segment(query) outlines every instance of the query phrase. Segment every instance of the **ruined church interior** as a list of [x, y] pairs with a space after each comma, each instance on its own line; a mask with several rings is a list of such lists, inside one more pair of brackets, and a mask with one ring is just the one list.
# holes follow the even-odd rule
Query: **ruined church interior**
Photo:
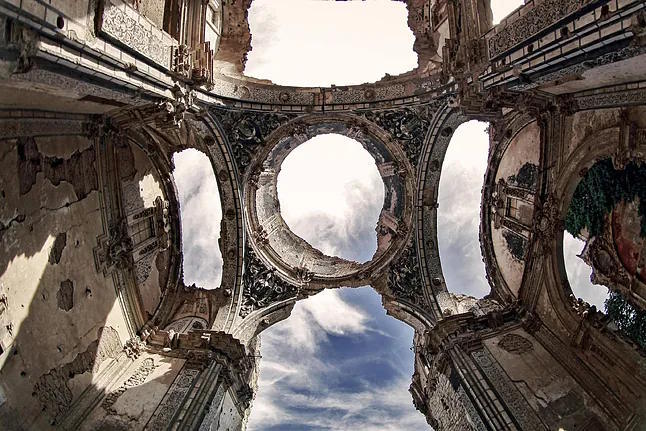
[[[607, 431], [646, 431], [646, 251], [646, 141], [646, 0], [518, 0], [431, 0], [319, 2], [336, 9], [384, 6], [410, 38], [411, 66], [354, 82], [292, 83], [251, 71], [273, 38], [259, 32], [271, 20], [253, 10], [288, 0], [0, 0], [0, 430], [176, 430], [215, 431], [264, 430]], [[291, 417], [280, 423], [270, 422], [263, 390], [278, 383], [262, 377], [273, 346], [289, 341], [262, 338], [302, 314], [302, 303], [364, 288], [377, 296], [383, 314], [405, 326], [411, 337], [401, 340], [405, 387], [400, 396], [419, 426], [389, 421], [387, 408], [374, 427], [338, 423], [315, 427]], [[308, 141], [339, 134], [341, 149], [353, 145], [368, 158], [378, 185], [353, 199], [356, 207], [366, 195], [378, 201], [373, 218], [365, 220], [373, 246], [363, 259], [336, 255], [302, 237], [287, 214], [284, 176]], [[474, 245], [456, 253], [476, 258], [483, 295], [468, 294], [470, 281], [452, 282], [466, 267], [445, 258], [444, 235], [457, 225], [458, 210], [445, 211], [440, 184], [460, 130], [476, 121], [484, 135], [482, 173], [468, 172], [453, 185], [458, 190], [467, 179], [477, 185], [476, 195], [455, 205], [474, 205]], [[213, 181], [208, 201], [189, 217], [184, 177], [198, 178], [198, 158]], [[195, 282], [188, 274], [196, 265], [211, 271], [218, 256], [218, 283]], [[575, 287], [581, 277], [601, 299], [590, 300]], [[452, 165], [467, 167], [470, 140]], [[211, 235], [203, 222], [217, 213], [222, 215]], [[390, 26], [381, 25], [382, 44], [396, 36]], [[571, 261], [584, 268], [577, 278], [571, 275]], [[496, 16], [496, 3], [510, 8], [503, 16]], [[354, 26], [374, 23], [366, 13]], [[370, 416], [355, 397], [356, 410]], [[308, 195], [314, 203], [326, 190]], [[374, 54], [392, 62], [395, 54]], [[579, 248], [570, 260], [571, 241]], [[305, 371], [315, 363], [302, 360]]]

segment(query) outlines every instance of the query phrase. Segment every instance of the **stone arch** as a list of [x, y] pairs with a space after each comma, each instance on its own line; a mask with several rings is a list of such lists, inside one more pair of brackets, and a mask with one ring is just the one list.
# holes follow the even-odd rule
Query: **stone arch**
[[[570, 168], [566, 170], [560, 178], [558, 190], [562, 190], [561, 199], [560, 218], [564, 220], [568, 211], [575, 191], [581, 180], [584, 173], [601, 161], [610, 159], [619, 163], [627, 163], [629, 160], [617, 160], [621, 144], [620, 137], [615, 127], [595, 132], [595, 136], [590, 137], [572, 153], [567, 164]], [[557, 252], [563, 248], [563, 232], [559, 233], [556, 243], [556, 264], [563, 281], [563, 294], [571, 297], [572, 293], [566, 272], [562, 253]], [[646, 147], [646, 142], [636, 142], [634, 157], [630, 161], [644, 162], [643, 154]], [[610, 288], [617, 286], [606, 286]]]
[[209, 309], [213, 310], [208, 319], [208, 327], [217, 330], [225, 330], [231, 327], [236, 315], [237, 298], [241, 295], [242, 251], [242, 228], [240, 198], [238, 187], [237, 173], [233, 164], [228, 142], [221, 136], [217, 123], [207, 115], [200, 116], [188, 113], [179, 121], [168, 125], [169, 118], [153, 117], [143, 124], [135, 123], [132, 119], [142, 115], [149, 107], [144, 107], [123, 111], [110, 118], [110, 123], [128, 136], [140, 143], [141, 148], [154, 159], [155, 164], [163, 167], [165, 188], [172, 191], [173, 199], [169, 208], [173, 224], [172, 231], [172, 252], [175, 257], [171, 275], [168, 279], [168, 287], [160, 305], [155, 313], [142, 329], [143, 333], [148, 333], [154, 329], [167, 326], [173, 319], [177, 311], [177, 304], [181, 304], [187, 297], [195, 296], [189, 291], [197, 287], [185, 285], [181, 277], [182, 253], [182, 242], [179, 209], [176, 187], [172, 177], [173, 166], [172, 157], [174, 153], [189, 148], [194, 148], [205, 154], [209, 159], [217, 182], [223, 216], [221, 226], [221, 238], [223, 263], [221, 287], [212, 292], [207, 292], [197, 289], [200, 297], [204, 296], [209, 304]]
[[[412, 196], [414, 188], [412, 168], [402, 150], [377, 126], [356, 116], [336, 114], [335, 115], [300, 117], [280, 127], [268, 137], [266, 145], [255, 157], [245, 176], [244, 194], [245, 204], [245, 218], [250, 246], [260, 259], [276, 269], [280, 276], [294, 286], [299, 286], [305, 291], [315, 291], [324, 287], [357, 286], [368, 284], [375, 274], [382, 272], [402, 247], [411, 230], [412, 208]], [[282, 162], [292, 149], [314, 136], [323, 133], [338, 133], [357, 140], [375, 158], [386, 189], [386, 196], [378, 224], [378, 248], [372, 260], [363, 264], [326, 256], [292, 233], [280, 215], [276, 189], [277, 176]]]
[[159, 208], [162, 212], [166, 210], [168, 215], [165, 219], [168, 225], [167, 229], [169, 237], [167, 249], [168, 259], [168, 265], [165, 286], [158, 305], [151, 319], [159, 312], [165, 299], [170, 296], [175, 289], [180, 272], [181, 264], [181, 254], [176, 251], [181, 249], [181, 233], [177, 192], [173, 179], [169, 174], [171, 170], [169, 161], [162, 156], [164, 152], [160, 151], [164, 144], [156, 132], [147, 128], [140, 129], [125, 129], [125, 137], [131, 144], [135, 145], [145, 153], [154, 168], [160, 176], [162, 189], [167, 201], [165, 208]]
[[[537, 233], [546, 243], [544, 251], [545, 256], [537, 255], [532, 257], [535, 261], [545, 258], [544, 269], [541, 278], [546, 290], [546, 296], [551, 307], [554, 311], [555, 329], [568, 338], [582, 337], [583, 328], [593, 324], [599, 316], [595, 313], [588, 314], [586, 308], [581, 308], [572, 298], [572, 293], [567, 276], [563, 254], [563, 224], [574, 193], [581, 179], [582, 173], [594, 165], [597, 161], [610, 158], [615, 159], [621, 164], [631, 160], [642, 160], [646, 147], [644, 140], [635, 139], [629, 148], [623, 147], [626, 143], [621, 140], [622, 129], [626, 127], [618, 117], [603, 124], [596, 130], [587, 130], [585, 136], [579, 136], [573, 147], [571, 142], [565, 142], [569, 150], [561, 165], [558, 177], [554, 179], [553, 191], [538, 209]], [[606, 343], [616, 349], [618, 337], [611, 337]], [[582, 319], [590, 321], [582, 327]], [[541, 282], [534, 288], [539, 290]]]
[[461, 124], [467, 121], [467, 116], [447, 105], [443, 105], [436, 113], [426, 136], [418, 167], [418, 172], [416, 206], [416, 217], [417, 231], [415, 246], [419, 252], [420, 270], [424, 289], [431, 300], [429, 311], [433, 321], [440, 319], [442, 315], [442, 309], [437, 298], [439, 294], [448, 293], [441, 266], [437, 236], [437, 218], [439, 183], [445, 154], [454, 132]]

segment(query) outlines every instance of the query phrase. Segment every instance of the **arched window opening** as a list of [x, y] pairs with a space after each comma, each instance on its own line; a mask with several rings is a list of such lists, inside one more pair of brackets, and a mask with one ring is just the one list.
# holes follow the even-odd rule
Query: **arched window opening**
[[491, 8], [493, 16], [493, 24], [496, 25], [508, 16], [514, 11], [525, 4], [523, 0], [491, 0]]
[[273, 429], [302, 429], [395, 429], [420, 430], [429, 428], [423, 415], [415, 410], [408, 390], [413, 372], [414, 356], [412, 349], [413, 328], [385, 314], [379, 294], [369, 288], [350, 289], [326, 290], [312, 297], [297, 303], [290, 317], [263, 331], [258, 389], [248, 424], [248, 430]]
[[380, 80], [385, 74], [398, 75], [417, 67], [417, 55], [413, 50], [414, 36], [408, 25], [408, 12], [405, 4], [396, 2], [337, 2], [273, 0], [254, 0], [249, 10], [249, 24], [252, 36], [252, 49], [248, 54], [245, 70], [247, 76], [272, 80], [275, 84], [295, 86], [355, 85]]
[[377, 238], [375, 230], [384, 201], [384, 185], [374, 159], [359, 142], [340, 134], [323, 134], [315, 137], [297, 147], [286, 157], [281, 166], [277, 181], [277, 188], [281, 215], [289, 227], [294, 233], [325, 254], [363, 263], [371, 260], [377, 249]]
[[[588, 169], [575, 190], [565, 219], [564, 254], [568, 279], [574, 295], [605, 311], [606, 315], [624, 335], [642, 347], [646, 349], [646, 269], [643, 262], [646, 251], [646, 164], [632, 162], [618, 168], [610, 158], [598, 162]], [[574, 247], [570, 239], [573, 234], [579, 237], [585, 244], [576, 265], [568, 264], [568, 257]], [[583, 269], [578, 269], [582, 261], [587, 267], [586, 272], [593, 271], [589, 281], [583, 291], [580, 287]], [[601, 303], [604, 292], [608, 298]], [[586, 291], [592, 293], [585, 296]]]
[[220, 285], [223, 262], [219, 244], [222, 213], [219, 191], [213, 169], [208, 157], [200, 151], [193, 149], [188, 149], [174, 154], [173, 159], [175, 167], [173, 174], [178, 191], [181, 215], [182, 235], [183, 269], [184, 281], [186, 285], [193, 284], [206, 289], [217, 289]]
[[459, 126], [456, 130], [450, 142], [443, 162], [439, 188], [437, 222], [437, 231], [440, 257], [446, 284], [450, 291], [481, 298], [488, 294], [490, 289], [485, 277], [484, 265], [482, 261], [479, 238], [480, 206], [482, 184], [487, 165], [489, 141], [486, 122], [470, 121]]

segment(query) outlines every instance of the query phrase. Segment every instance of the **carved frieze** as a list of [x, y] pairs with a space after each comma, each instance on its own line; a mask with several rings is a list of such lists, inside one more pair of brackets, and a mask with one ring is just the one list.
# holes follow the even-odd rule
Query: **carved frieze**
[[178, 409], [185, 400], [191, 388], [194, 381], [200, 373], [200, 370], [184, 367], [177, 376], [173, 384], [160, 404], [157, 408], [146, 429], [155, 430], [162, 429], [166, 429], [170, 424]]
[[107, 238], [94, 249], [95, 263], [98, 272], [102, 272], [106, 277], [112, 267], [120, 269], [132, 268], [133, 264], [132, 252], [133, 248], [133, 244], [128, 232], [128, 227], [126, 219], [120, 219], [111, 224]]
[[388, 286], [393, 293], [398, 297], [417, 305], [423, 305], [426, 303], [423, 293], [423, 282], [417, 256], [416, 250], [412, 243], [406, 247], [397, 261], [392, 265], [388, 280]]
[[533, 7], [512, 22], [507, 24], [489, 38], [489, 57], [493, 58], [503, 53], [540, 32], [578, 10], [590, 0], [544, 0]]
[[365, 118], [375, 123], [385, 130], [389, 132], [396, 141], [400, 143], [412, 165], [416, 167], [424, 142], [425, 136], [429, 129], [430, 122], [437, 107], [429, 104], [424, 106], [378, 111], [372, 111], [364, 113]]
[[275, 270], [267, 268], [263, 262], [258, 258], [250, 246], [247, 246], [244, 272], [243, 277], [244, 290], [243, 291], [243, 298], [240, 315], [244, 317], [253, 311], [290, 298], [296, 296], [298, 289], [280, 278], [275, 272]]
[[544, 430], [545, 427], [519, 390], [509, 378], [502, 368], [486, 350], [479, 350], [471, 353], [472, 357], [485, 375], [487, 379], [498, 395], [503, 401], [523, 430]]
[[517, 355], [521, 355], [525, 353], [529, 352], [533, 350], [533, 346], [531, 342], [526, 338], [517, 334], [512, 333], [504, 335], [499, 341], [498, 345], [500, 348], [510, 353]]
[[139, 14], [133, 9], [127, 6], [119, 7], [108, 0], [104, 6], [103, 15], [98, 21], [100, 31], [117, 40], [124, 45], [149, 58], [156, 63], [165, 67], [169, 67], [172, 43], [170, 37], [166, 35], [160, 30], [146, 22], [144, 19], [140, 19]]
[[264, 145], [268, 136], [276, 129], [292, 119], [296, 118], [296, 114], [290, 114], [269, 112], [244, 112], [236, 110], [232, 110], [216, 108], [212, 108], [210, 112], [222, 127], [230, 143], [235, 161], [240, 172], [243, 173], [252, 160], [257, 151]]

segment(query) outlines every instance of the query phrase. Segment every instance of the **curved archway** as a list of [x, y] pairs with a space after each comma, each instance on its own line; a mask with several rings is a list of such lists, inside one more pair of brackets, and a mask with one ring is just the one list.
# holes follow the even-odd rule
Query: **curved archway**
[[384, 201], [384, 186], [374, 159], [357, 141], [342, 135], [334, 134], [323, 134], [314, 137], [299, 146], [286, 157], [278, 174], [277, 189], [281, 215], [291, 230], [315, 248], [328, 255], [362, 263], [371, 260], [377, 250], [377, 239], [375, 230]]
[[[358, 286], [370, 284], [370, 278], [387, 266], [410, 236], [412, 219], [412, 196], [414, 188], [412, 168], [401, 148], [388, 138], [384, 131], [373, 124], [354, 116], [342, 115], [329, 116], [323, 118], [313, 117], [300, 118], [279, 128], [269, 137], [269, 143], [263, 152], [257, 155], [245, 181], [245, 214], [251, 245], [261, 258], [277, 269], [282, 277], [294, 285], [301, 286], [306, 285], [314, 291], [323, 287]], [[298, 146], [317, 135], [330, 133], [341, 134], [358, 141], [375, 160], [385, 190], [385, 194], [377, 228], [377, 249], [372, 259], [362, 264], [323, 254], [291, 231], [280, 213], [277, 191], [277, 176], [286, 157]]]

